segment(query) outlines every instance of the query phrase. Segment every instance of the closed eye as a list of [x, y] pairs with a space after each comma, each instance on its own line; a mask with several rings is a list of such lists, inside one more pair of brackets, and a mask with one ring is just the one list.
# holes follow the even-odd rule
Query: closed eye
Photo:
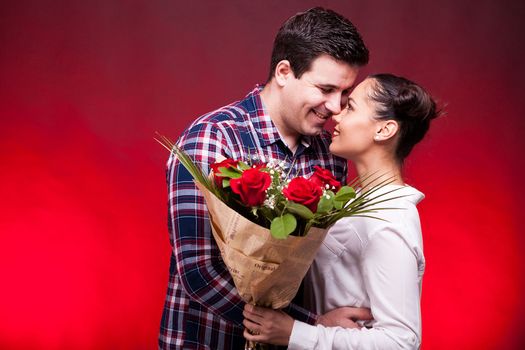
[[354, 100], [350, 97], [349, 96], [347, 107], [348, 110], [354, 110], [353, 106], [352, 105]]
[[333, 92], [334, 90], [333, 88], [321, 87], [318, 88], [322, 91], [323, 94], [329, 94]]

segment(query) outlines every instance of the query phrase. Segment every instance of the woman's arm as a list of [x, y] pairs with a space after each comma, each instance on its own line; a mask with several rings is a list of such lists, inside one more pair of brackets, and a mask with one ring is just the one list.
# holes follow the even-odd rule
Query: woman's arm
[[403, 238], [399, 233], [392, 230], [379, 232], [374, 235], [362, 255], [362, 266], [367, 294], [369, 295], [372, 313], [374, 318], [373, 328], [349, 329], [338, 327], [312, 326], [295, 321], [288, 349], [418, 349], [421, 341], [420, 304], [420, 296], [418, 266], [414, 250]]

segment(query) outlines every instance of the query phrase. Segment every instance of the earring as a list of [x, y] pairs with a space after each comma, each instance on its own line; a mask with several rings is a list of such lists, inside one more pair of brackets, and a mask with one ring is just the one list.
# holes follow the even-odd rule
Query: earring
[[381, 136], [377, 135], [375, 136], [374, 137], [375, 142], [376, 141], [380, 141], [380, 137]]

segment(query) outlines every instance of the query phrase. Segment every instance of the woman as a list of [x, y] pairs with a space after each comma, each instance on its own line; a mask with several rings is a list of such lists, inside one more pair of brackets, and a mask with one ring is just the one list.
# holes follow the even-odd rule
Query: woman
[[[422, 193], [404, 183], [401, 172], [403, 161], [415, 145], [423, 138], [429, 127], [430, 121], [438, 115], [435, 102], [425, 90], [409, 80], [389, 74], [371, 75], [357, 86], [350, 96], [347, 111], [334, 117], [336, 124], [330, 151], [353, 162], [359, 177], [363, 178], [370, 174], [385, 174], [366, 186], [375, 186], [387, 177], [395, 177], [394, 182], [382, 188], [378, 192], [396, 190], [387, 196], [398, 197], [380, 205], [396, 210], [382, 210], [372, 215], [381, 219], [354, 217], [341, 219], [329, 231], [306, 278], [306, 292], [307, 306], [324, 316], [315, 327], [295, 320], [283, 312], [247, 305], [244, 312], [245, 337], [249, 340], [279, 345], [287, 345], [292, 349], [418, 349], [421, 342], [421, 327], [420, 304], [421, 282], [425, 265], [420, 224], [416, 206], [424, 197]], [[331, 322], [325, 322], [331, 311], [345, 306], [370, 308], [373, 319], [357, 323], [350, 320], [344, 327], [325, 327]], [[358, 318], [366, 319], [366, 315]]]

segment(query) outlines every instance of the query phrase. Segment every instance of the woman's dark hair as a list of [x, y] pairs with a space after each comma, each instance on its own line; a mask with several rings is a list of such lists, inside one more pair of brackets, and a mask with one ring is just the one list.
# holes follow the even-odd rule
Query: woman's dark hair
[[409, 155], [415, 144], [422, 140], [429, 128], [431, 120], [437, 117], [441, 113], [438, 110], [435, 102], [429, 93], [419, 85], [405, 78], [396, 76], [391, 74], [375, 74], [368, 77], [376, 81], [371, 91], [369, 93], [369, 97], [379, 105], [376, 109], [379, 119], [384, 120], [393, 119], [399, 123], [399, 137], [396, 152], [396, 158], [401, 163]]
[[310, 69], [312, 61], [324, 54], [354, 66], [362, 66], [368, 64], [369, 52], [355, 26], [346, 18], [331, 10], [320, 7], [316, 7], [307, 11], [299, 13], [288, 19], [282, 26], [275, 37], [268, 81], [272, 80], [277, 64], [283, 60], [288, 60], [296, 79], [300, 78], [302, 74]]

